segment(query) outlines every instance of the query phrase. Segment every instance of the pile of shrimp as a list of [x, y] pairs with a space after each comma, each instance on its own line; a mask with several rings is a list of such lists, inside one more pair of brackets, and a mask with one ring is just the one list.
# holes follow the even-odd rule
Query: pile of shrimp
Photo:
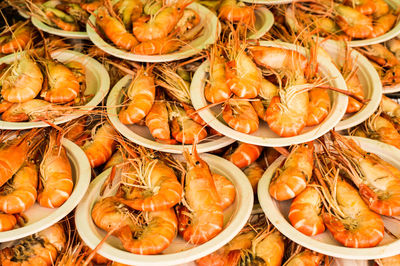
[[[0, 65], [0, 85], [1, 89], [0, 108], [1, 120], [9, 122], [17, 122], [47, 120], [51, 120], [55, 118], [73, 113], [73, 106], [80, 106], [86, 104], [94, 95], [86, 94], [86, 68], [81, 62], [72, 60], [67, 62], [61, 62], [50, 57], [46, 48], [38, 49], [27, 50], [15, 56], [15, 60], [10, 64], [4, 64]], [[60, 45], [60, 42], [54, 45]]]
[[190, 68], [181, 67], [179, 63], [165, 63], [163, 64], [140, 66], [136, 66], [134, 71], [124, 67], [123, 69], [128, 73], [132, 75], [132, 80], [125, 90], [123, 90], [123, 94], [126, 95], [122, 101], [118, 116], [119, 120], [124, 124], [129, 125], [137, 124], [146, 126], [154, 140], [161, 143], [172, 144], [189, 144], [198, 143], [204, 140], [208, 140], [214, 136], [219, 137], [219, 133], [212, 129], [207, 127], [207, 125], [193, 108], [189, 89], [192, 77], [191, 66], [187, 65]]
[[291, 224], [302, 233], [309, 236], [313, 236], [323, 233], [327, 228], [334, 239], [346, 247], [355, 248], [361, 248], [376, 247], [383, 239], [386, 231], [381, 215], [392, 217], [399, 215], [400, 211], [400, 187], [399, 170], [373, 153], [364, 151], [354, 141], [332, 131], [330, 135], [326, 135], [316, 144], [319, 148], [318, 152], [314, 152], [314, 143], [308, 143], [294, 146], [285, 160], [275, 173], [269, 187], [270, 196], [279, 201], [292, 199], [288, 217]]
[[400, 41], [396, 39], [393, 39], [383, 44], [376, 44], [364, 47], [358, 50], [365, 55], [370, 61], [379, 74], [384, 90], [389, 89], [400, 86]]
[[300, 33], [304, 28], [309, 28], [313, 33], [337, 39], [343, 39], [348, 41], [355, 40], [369, 39], [378, 37], [386, 33], [392, 29], [399, 20], [399, 15], [397, 11], [393, 9], [385, 0], [339, 0], [307, 0], [303, 1], [295, 2], [291, 5], [287, 6], [285, 13], [286, 24], [295, 32]]
[[181, 1], [171, 0], [166, 1], [158, 0], [122, 0], [118, 1], [113, 5], [110, 0], [105, 0], [104, 3], [97, 8], [95, 13], [96, 19], [96, 30], [106, 39], [113, 43], [117, 48], [129, 51], [135, 54], [148, 55], [154, 55], [167, 54], [175, 51], [179, 49], [196, 38], [203, 30], [203, 23], [198, 13], [194, 10], [187, 7], [195, 0], [185, 0]]
[[0, 147], [0, 162], [1, 166], [0, 185], [0, 232], [11, 230], [19, 226], [23, 226], [26, 221], [24, 213], [37, 202], [40, 206], [48, 208], [58, 208], [69, 198], [72, 192], [74, 184], [71, 164], [67, 156], [65, 148], [60, 144], [60, 134], [55, 130], [33, 130], [23, 132], [13, 131], [2, 131], [1, 134], [2, 143]]
[[248, 265], [256, 266], [260, 265], [277, 266], [285, 265], [288, 266], [303, 265], [312, 266], [329, 265], [333, 258], [314, 252], [302, 247], [287, 239], [269, 222], [263, 214], [253, 214], [250, 218], [246, 226], [226, 245], [214, 252], [195, 261], [198, 266], [206, 266], [210, 265], [217, 266], [231, 266]]
[[119, 142], [121, 146], [116, 157], [110, 159], [105, 168], [111, 168], [109, 176], [103, 185], [101, 192], [102, 197], [94, 204], [91, 214], [94, 223], [100, 228], [108, 232], [106, 236], [113, 235], [120, 240], [125, 250], [132, 253], [144, 255], [159, 254], [169, 247], [178, 234], [187, 242], [188, 246], [203, 244], [218, 235], [224, 229], [224, 210], [233, 204], [236, 194], [236, 190], [232, 182], [224, 176], [213, 172], [205, 161], [200, 158], [194, 145], [191, 155], [187, 149], [184, 153], [185, 161], [178, 161], [169, 155], [135, 146], [120, 140]]
[[400, 150], [400, 104], [388, 97], [382, 94], [382, 98], [380, 106], [377, 112], [367, 119], [366, 121], [350, 130], [350, 135], [352, 135], [374, 139], [394, 146]]
[[86, 31], [86, 24], [91, 13], [93, 12], [102, 5], [102, 0], [88, 1], [75, 0], [65, 1], [59, 1], [55, 4], [51, 2], [44, 2], [38, 1], [25, 0], [27, 7], [30, 11], [30, 15], [37, 18], [46, 24], [52, 27], [66, 31], [75, 32]]
[[34, 28], [29, 23], [29, 21], [19, 21], [13, 25], [5, 27], [0, 34], [0, 54], [10, 54], [16, 52], [20, 50], [24, 50], [25, 48], [34, 37]]
[[306, 127], [318, 125], [324, 121], [331, 109], [331, 99], [328, 91], [331, 87], [326, 85], [327, 81], [316, 71], [318, 68], [316, 52], [310, 52], [309, 55], [304, 55], [297, 51], [278, 47], [253, 45], [240, 41], [236, 32], [231, 32], [227, 42], [218, 43], [210, 50], [208, 77], [204, 91], [205, 98], [212, 106], [222, 104], [222, 118], [230, 127], [242, 133], [251, 134], [257, 131], [261, 123], [266, 122], [271, 130], [281, 137], [291, 137], [301, 134]]
[[255, 23], [256, 19], [255, 12], [255, 5], [250, 6], [245, 4], [241, 1], [233, 0], [221, 0], [218, 7], [218, 16], [221, 21], [229, 23], [224, 27], [231, 25], [231, 24], [238, 28], [244, 29], [251, 32], [255, 30]]

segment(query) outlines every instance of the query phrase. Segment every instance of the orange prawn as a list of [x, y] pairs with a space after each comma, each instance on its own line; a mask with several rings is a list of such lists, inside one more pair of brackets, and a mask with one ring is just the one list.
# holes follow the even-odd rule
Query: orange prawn
[[5, 214], [0, 212], [0, 232], [8, 231], [13, 229], [17, 224], [17, 220], [14, 215], [10, 214]]
[[123, 227], [120, 231], [119, 236], [124, 248], [130, 252], [137, 254], [144, 255], [158, 254], [168, 247], [177, 234], [178, 223], [176, 215], [173, 209], [168, 209], [161, 211], [156, 211], [147, 213], [146, 225], [135, 232], [139, 235], [135, 238], [132, 237], [132, 233], [129, 227]]
[[255, 162], [251, 164], [243, 170], [251, 185], [254, 193], [257, 193], [257, 188], [259, 180], [261, 179], [265, 171], [265, 169], [258, 161]]
[[97, 9], [96, 24], [103, 30], [105, 34], [116, 46], [129, 51], [138, 44], [138, 40], [134, 36], [128, 32], [122, 22], [121, 22], [116, 18], [112, 17], [106, 7], [102, 6]]
[[170, 140], [171, 137], [169, 123], [169, 115], [166, 103], [162, 100], [158, 100], [160, 101], [155, 101], [151, 109], [147, 115], [145, 121], [147, 127], [149, 128], [150, 132], [154, 139], [159, 140]]
[[24, 54], [9, 67], [1, 77], [0, 80], [2, 86], [1, 90], [1, 94], [4, 99], [9, 102], [18, 103], [25, 102], [29, 100], [34, 99], [39, 93], [42, 88], [44, 78], [42, 73], [37, 63], [33, 60], [26, 54]]
[[[32, 38], [32, 36], [33, 28], [25, 23], [22, 23], [18, 22], [13, 26], [11, 27], [16, 29], [14, 30], [10, 30], [11, 34], [9, 34], [7, 30], [7, 32], [0, 35], [0, 53], [6, 54], [10, 54], [24, 49]], [[3, 34], [7, 34], [8, 35], [3, 35]]]
[[244, 133], [249, 134], [253, 133], [257, 131], [259, 127], [259, 119], [257, 114], [253, 107], [247, 100], [234, 97], [234, 98], [229, 99], [223, 107], [222, 116], [225, 122], [232, 128], [240, 132]]
[[256, 21], [255, 12], [253, 7], [244, 5], [244, 4], [235, 0], [222, 0], [219, 9], [219, 17], [223, 19], [233, 23], [237, 23], [245, 25], [248, 29], [253, 29]]
[[49, 208], [56, 208], [62, 205], [69, 197], [71, 195], [74, 184], [72, 178], [72, 170], [71, 165], [67, 156], [65, 148], [61, 145], [57, 139], [57, 132], [53, 130], [50, 134], [49, 142], [41, 163], [40, 166], [40, 175], [41, 181], [37, 200], [41, 206]]
[[324, 256], [320, 254], [313, 252], [309, 250], [306, 250], [292, 257], [287, 261], [285, 262], [285, 266], [319, 266], [321, 263]]
[[148, 114], [151, 109], [155, 99], [155, 85], [153, 75], [151, 74], [152, 68], [145, 69], [140, 67], [135, 77], [130, 84], [128, 89], [127, 94], [129, 101], [127, 107], [125, 107], [119, 112], [118, 116], [121, 122], [125, 124], [134, 124], [138, 122], [144, 118]]
[[157, 159], [151, 160], [147, 158], [138, 158], [129, 160], [130, 166], [126, 172], [122, 171], [122, 185], [117, 195], [117, 196], [122, 203], [136, 210], [145, 211], [161, 211], [169, 209], [180, 202], [183, 190], [173, 170], [162, 161]]
[[397, 20], [397, 16], [394, 15], [390, 13], [387, 14], [382, 16], [377, 19], [373, 23], [373, 29], [369, 37], [371, 38], [375, 38], [380, 36], [384, 34], [390, 30], [391, 29], [392, 29]]
[[174, 36], [168, 36], [160, 39], [156, 39], [143, 42], [140, 43], [131, 49], [132, 52], [136, 54], [143, 55], [161, 55], [170, 53], [175, 51], [182, 47], [183, 45], [182, 41], [173, 37]]
[[228, 207], [234, 202], [236, 195], [236, 190], [232, 182], [229, 180], [224, 176], [218, 174], [212, 173], [212, 175], [217, 192], [220, 198], [220, 203], [219, 203], [222, 208], [222, 209], [226, 209]]
[[92, 135], [91, 140], [86, 141], [82, 147], [82, 148], [89, 160], [91, 167], [94, 168], [101, 165], [107, 161], [111, 156], [115, 148], [116, 144], [115, 139], [116, 133], [113, 127], [109, 123], [105, 123], [99, 126], [99, 128], [95, 127], [95, 133]]
[[306, 187], [308, 180], [311, 178], [313, 169], [313, 157], [314, 147], [312, 142], [309, 143], [298, 145], [294, 147], [288, 156], [282, 168], [279, 168], [272, 179], [269, 187], [269, 191], [272, 197], [279, 201], [286, 200], [293, 198], [302, 192]]
[[[331, 106], [331, 100], [329, 94], [326, 89], [318, 88], [314, 88], [309, 91], [309, 101], [308, 116], [306, 122], [306, 126], [314, 126], [319, 124], [328, 116]], [[348, 100], [353, 99], [352, 97]]]
[[220, 205], [221, 200], [216, 189], [212, 174], [207, 163], [200, 158], [194, 145], [191, 156], [187, 150], [183, 151], [187, 162], [187, 172], [185, 176], [185, 199], [190, 208], [191, 216], [187, 216], [185, 209], [186, 207], [181, 208], [178, 212], [179, 222], [179, 232], [187, 242], [194, 244], [202, 244], [213, 238], [223, 230], [223, 211]]
[[38, 170], [35, 164], [31, 163], [25, 163], [16, 173], [10, 183], [8, 183], [0, 189], [0, 211], [9, 214], [14, 214], [21, 213], [25, 211], [31, 207], [35, 203], [37, 196]]
[[325, 231], [325, 226], [323, 220], [321, 216], [322, 206], [322, 201], [319, 193], [313, 186], [309, 186], [298, 195], [294, 199], [291, 204], [290, 209], [288, 216], [291, 223], [295, 228], [304, 234], [311, 236], [317, 235]]
[[243, 168], [248, 166], [257, 160], [260, 156], [263, 150], [263, 147], [252, 144], [245, 143], [241, 142], [239, 142], [239, 143], [236, 149], [235, 149], [230, 153], [226, 154], [224, 157], [229, 160], [233, 163], [239, 168]]

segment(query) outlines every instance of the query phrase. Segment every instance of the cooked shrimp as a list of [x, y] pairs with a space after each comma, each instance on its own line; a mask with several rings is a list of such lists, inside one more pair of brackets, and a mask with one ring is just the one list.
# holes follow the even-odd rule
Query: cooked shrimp
[[387, 14], [390, 10], [390, 8], [388, 4], [385, 0], [373, 0], [375, 4], [375, 12], [373, 14], [374, 17], [377, 18], [381, 17]]
[[348, 35], [353, 38], [357, 38], [361, 39], [368, 38], [372, 34], [373, 30], [372, 19], [369, 17], [363, 14], [359, 11], [351, 7], [340, 4], [334, 4], [334, 8], [338, 15], [337, 18], [337, 23], [342, 30]]
[[375, 139], [394, 146], [400, 149], [400, 135], [395, 126], [392, 122], [385, 118], [378, 115], [374, 115], [367, 120], [365, 124], [366, 132], [367, 136], [373, 139]]
[[171, 53], [179, 49], [179, 48], [183, 46], [183, 45], [182, 41], [178, 39], [173, 36], [167, 36], [167, 37], [159, 39], [157, 39], [146, 41], [140, 43], [134, 47], [133, 47], [131, 51], [136, 54], [145, 55], [161, 55]]
[[48, 85], [46, 89], [42, 90], [41, 95], [46, 101], [53, 103], [66, 103], [71, 101], [75, 99], [79, 94], [80, 90], [80, 86], [79, 82], [71, 70], [63, 64], [52, 60], [46, 60], [44, 64], [47, 72], [48, 78]]
[[38, 202], [41, 206], [49, 208], [56, 208], [62, 205], [69, 197], [71, 195], [74, 184], [72, 178], [72, 169], [64, 147], [57, 141], [57, 132], [53, 130], [50, 134], [49, 142], [41, 163], [40, 168], [41, 185], [38, 192]]
[[259, 120], [258, 116], [253, 107], [247, 100], [234, 97], [234, 98], [228, 100], [225, 105], [223, 109], [222, 116], [225, 122], [232, 128], [240, 132], [244, 133], [249, 134], [253, 133], [258, 130], [259, 124]]
[[97, 10], [97, 9], [101, 7], [103, 1], [101, 0], [84, 0], [83, 2], [82, 0], [81, 6], [83, 9], [90, 13], [92, 13]]
[[375, 260], [378, 266], [390, 266], [399, 265], [400, 263], [400, 254], [398, 255], [397, 255], [380, 259]]
[[0, 190], [0, 211], [9, 214], [15, 214], [24, 212], [28, 209], [35, 203], [37, 195], [38, 174], [38, 170], [35, 164], [31, 163], [26, 163], [17, 171], [12, 180], [12, 181], [3, 186]]
[[121, 0], [123, 1], [118, 1], [114, 6], [114, 8], [118, 11], [118, 15], [122, 20], [124, 24], [126, 29], [130, 29], [132, 27], [132, 23], [142, 15], [143, 11], [143, 4], [141, 0]]
[[377, 19], [373, 23], [373, 29], [369, 37], [371, 38], [375, 38], [380, 36], [384, 34], [390, 30], [391, 29], [392, 29], [397, 20], [397, 16], [394, 15], [390, 13], [387, 14], [382, 16]]
[[384, 234], [384, 225], [381, 217], [377, 214], [369, 210], [368, 206], [364, 202], [359, 195], [356, 189], [348, 183], [339, 179], [338, 178], [336, 185], [336, 194], [334, 195], [342, 213], [342, 217], [336, 217], [330, 213], [321, 214], [326, 226], [332, 234], [335, 239], [346, 247], [357, 248], [362, 248], [373, 247], [377, 245], [382, 241]]
[[306, 123], [306, 126], [314, 126], [319, 124], [326, 118], [329, 113], [331, 106], [331, 102], [329, 94], [326, 89], [318, 88], [314, 88], [309, 91], [309, 102], [308, 115]]
[[220, 198], [220, 206], [224, 209], [228, 208], [234, 201], [236, 196], [236, 191], [235, 187], [231, 181], [224, 176], [214, 173], [212, 175], [217, 192]]
[[1, 34], [0, 37], [0, 53], [6, 54], [10, 54], [24, 49], [32, 38], [33, 34], [32, 35], [33, 29], [33, 28], [25, 23], [21, 23], [19, 22], [12, 26], [13, 30], [10, 30], [10, 33], [6, 31], [6, 35]]
[[260, 89], [257, 100], [251, 102], [260, 119], [265, 120], [263, 121], [267, 121], [266, 110], [270, 104], [273, 97], [279, 95], [279, 88], [269, 81], [263, 78], [262, 80]]
[[44, 80], [43, 75], [39, 67], [35, 61], [30, 58], [27, 54], [23, 54], [20, 59], [16, 60], [6, 71], [1, 77], [0, 79], [2, 87], [1, 92], [2, 96], [6, 101], [16, 103], [26, 102], [27, 101], [35, 98], [39, 93], [42, 87], [43, 81]]
[[204, 89], [205, 97], [209, 102], [214, 103], [222, 102], [230, 98], [231, 94], [231, 91], [229, 87], [226, 82], [226, 70], [225, 66], [226, 62], [224, 57], [221, 56], [218, 48], [214, 46], [211, 50], [209, 59], [210, 63], [209, 76], [209, 82]]
[[[17, 220], [14, 215], [10, 214], [8, 214], [0, 213], [0, 232], [8, 231], [13, 229], [16, 225], [17, 224]], [[1, 254], [0, 257], [1, 259]]]
[[383, 114], [384, 113], [394, 120], [396, 123], [400, 123], [400, 105], [396, 102], [388, 97], [384, 95], [382, 95], [381, 104]]
[[118, 115], [122, 123], [127, 124], [134, 124], [138, 122], [144, 118], [148, 114], [151, 109], [154, 102], [155, 96], [155, 85], [153, 76], [151, 73], [151, 68], [147, 69], [142, 68], [138, 70], [135, 78], [131, 82], [128, 89], [127, 94], [129, 101], [126, 107], [121, 110]]
[[257, 193], [257, 189], [259, 180], [261, 179], [265, 171], [265, 169], [261, 164], [256, 161], [257, 162], [255, 162], [251, 164], [243, 170], [251, 185], [254, 193]]
[[169, 6], [165, 6], [159, 10], [156, 14], [149, 19], [145, 17], [140, 18], [133, 22], [133, 32], [135, 36], [140, 42], [144, 42], [167, 37], [169, 34], [175, 27], [180, 19], [183, 15], [184, 10], [187, 6], [193, 2], [192, 0], [184, 0]]
[[378, 64], [383, 67], [393, 67], [399, 64], [400, 64], [400, 62], [393, 53], [388, 50], [384, 45], [380, 44], [374, 44], [362, 48], [362, 49], [359, 50], [370, 59]]
[[167, 105], [169, 109], [169, 113], [171, 129], [171, 133], [175, 140], [181, 143], [186, 144], [192, 144], [200, 141], [206, 138], [208, 133], [205, 128], [191, 119], [182, 108], [174, 104], [170, 104], [172, 105]]
[[[362, 99], [364, 99], [364, 92], [363, 87], [358, 77], [357, 72], [357, 68], [354, 68], [351, 61], [347, 60], [345, 66], [343, 66], [342, 71], [343, 76], [345, 79], [348, 90], [348, 91]], [[348, 113], [352, 113], [357, 112], [362, 108], [363, 104], [351, 97], [349, 97], [348, 101], [348, 105], [346, 111]]]
[[357, 11], [358, 10], [360, 12], [365, 15], [371, 15], [375, 12], [376, 8], [376, 6], [374, 0], [347, 0], [345, 2], [351, 5], [354, 5]]
[[137, 254], [144, 255], [158, 254], [168, 247], [177, 234], [178, 223], [176, 215], [173, 209], [167, 209], [167, 210], [151, 212], [147, 213], [148, 216], [146, 224], [141, 228], [136, 230], [135, 233], [139, 235], [134, 238], [132, 236], [132, 232], [128, 226], [122, 228], [119, 236], [124, 248], [130, 252]]
[[319, 266], [321, 263], [324, 256], [320, 254], [306, 250], [287, 260], [284, 265], [287, 266]]
[[109, 123], [105, 123], [99, 126], [99, 128], [95, 128], [96, 132], [92, 135], [91, 140], [86, 141], [82, 148], [89, 160], [91, 167], [94, 168], [101, 165], [107, 161], [111, 156], [115, 148], [116, 144], [115, 139], [116, 133], [113, 127]]
[[166, 103], [162, 100], [158, 100], [160, 101], [155, 101], [151, 109], [147, 115], [145, 121], [147, 127], [149, 128], [150, 132], [154, 139], [159, 140], [169, 140], [171, 137], [169, 123], [169, 115]]
[[222, 0], [219, 6], [219, 17], [230, 22], [235, 23], [239, 23], [245, 25], [248, 29], [253, 29], [255, 25], [255, 20], [256, 20], [254, 8], [250, 6], [247, 6], [242, 3], [235, 0]]
[[306, 187], [308, 180], [311, 178], [313, 169], [313, 157], [314, 147], [312, 142], [304, 144], [298, 145], [293, 148], [286, 160], [282, 168], [279, 168], [272, 179], [269, 187], [269, 191], [272, 197], [279, 201], [286, 200], [293, 198], [303, 191]]
[[118, 47], [129, 51], [139, 43], [136, 38], [126, 30], [125, 26], [116, 18], [112, 17], [106, 7], [102, 6], [97, 9], [96, 24], [102, 29], [107, 37]]
[[57, 257], [62, 251], [66, 243], [66, 238], [64, 228], [58, 223], [48, 228], [33, 235], [24, 238], [17, 241], [13, 246], [0, 250], [0, 264], [6, 266], [21, 266], [30, 265], [51, 266], [55, 262]]
[[224, 157], [229, 160], [233, 163], [239, 168], [243, 168], [248, 166], [257, 160], [260, 156], [263, 150], [263, 147], [251, 144], [240, 142], [239, 143], [237, 147], [237, 148], [226, 154]]
[[255, 98], [259, 93], [261, 87], [262, 81], [262, 75], [260, 70], [254, 62], [246, 53], [243, 48], [239, 48], [237, 44], [232, 42], [237, 42], [237, 40], [231, 40], [229, 44], [228, 55], [229, 61], [226, 65], [226, 82], [229, 88], [237, 97], [244, 98]]
[[9, 109], [9, 108], [14, 104], [3, 99], [1, 100], [0, 101], [0, 114], [3, 113]]
[[[122, 203], [136, 210], [145, 211], [161, 211], [169, 209], [181, 201], [183, 189], [175, 174], [173, 169], [168, 166], [162, 161], [157, 159], [151, 160], [147, 158], [130, 159], [131, 167], [124, 171], [122, 171], [122, 186], [117, 196]], [[140, 156], [145, 158], [145, 155]]]
[[62, 30], [67, 31], [79, 31], [79, 26], [73, 17], [58, 9], [49, 7], [46, 7], [44, 11], [47, 17], [54, 25]]
[[321, 216], [322, 206], [322, 201], [319, 193], [315, 187], [309, 186], [298, 195], [295, 198], [292, 202], [288, 216], [291, 223], [296, 229], [305, 234], [310, 236], [314, 236], [319, 234], [325, 231], [325, 226], [323, 220]]
[[0, 146], [0, 187], [4, 185], [21, 167], [24, 163], [28, 156], [32, 148], [37, 144], [41, 137], [38, 130], [32, 130], [22, 134], [13, 139], [6, 141], [3, 140], [3, 142]]
[[343, 164], [352, 180], [359, 189], [362, 200], [363, 199], [370, 209], [380, 214], [390, 216], [395, 216], [400, 214], [400, 180], [398, 175], [399, 173], [395, 167], [384, 161], [374, 154], [372, 154], [361, 149], [354, 141], [340, 137], [336, 133], [338, 141], [339, 141], [336, 148], [340, 155], [347, 159], [343, 160], [338, 155], [336, 159]]
[[207, 163], [200, 158], [194, 145], [191, 156], [187, 150], [184, 153], [187, 163], [187, 172], [185, 176], [185, 199], [190, 208], [190, 213], [188, 217], [185, 210], [178, 213], [178, 217], [180, 222], [179, 227], [179, 231], [185, 240], [193, 244], [202, 244], [213, 238], [223, 230], [223, 211], [220, 205], [221, 200], [216, 189], [212, 174]]

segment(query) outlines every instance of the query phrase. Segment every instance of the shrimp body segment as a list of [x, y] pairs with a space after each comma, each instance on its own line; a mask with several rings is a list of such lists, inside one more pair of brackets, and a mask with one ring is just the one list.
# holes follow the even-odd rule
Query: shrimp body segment
[[226, 79], [227, 79], [226, 74], [226, 70], [225, 66], [226, 62], [224, 57], [221, 56], [216, 48], [213, 48], [211, 52], [210, 63], [210, 73], [209, 84], [207, 84], [204, 90], [205, 96], [208, 102], [215, 103], [222, 102], [230, 98], [231, 91], [227, 84]]
[[217, 192], [220, 198], [220, 202], [219, 205], [223, 208], [221, 209], [225, 209], [228, 207], [234, 202], [236, 195], [236, 191], [235, 187], [230, 180], [229, 180], [224, 176], [217, 174], [213, 173], [212, 175]]
[[270, 184], [269, 189], [271, 196], [277, 200], [287, 200], [293, 198], [303, 191], [306, 187], [307, 181], [311, 178], [313, 169], [313, 155], [314, 147], [312, 143], [308, 143], [306, 144], [302, 144], [294, 147], [292, 151], [291, 151], [282, 168], [277, 170]]
[[263, 147], [252, 144], [245, 143], [241, 142], [238, 146], [232, 153], [227, 155], [228, 156], [224, 157], [233, 163], [238, 167], [243, 168], [248, 166], [257, 160], [260, 156], [263, 150]]
[[41, 184], [41, 188], [39, 191], [37, 200], [41, 206], [49, 208], [56, 208], [62, 205], [69, 197], [72, 192], [74, 184], [72, 178], [72, 172], [71, 165], [67, 156], [65, 148], [61, 145], [57, 143], [55, 130], [50, 134], [50, 140], [42, 161], [40, 165]]
[[28, 209], [35, 203], [37, 195], [38, 171], [36, 165], [29, 163], [25, 164], [27, 165], [22, 166], [14, 176], [11, 183], [6, 185], [1, 189], [0, 194], [0, 211], [9, 214], [14, 214], [21, 213]]
[[132, 81], [128, 89], [127, 95], [129, 99], [128, 105], [121, 110], [118, 116], [122, 123], [127, 124], [134, 124], [138, 122], [144, 118], [150, 111], [154, 102], [155, 98], [155, 85], [153, 76], [149, 73], [143, 69], [140, 69], [135, 77]]
[[20, 25], [13, 33], [12, 35], [2, 36], [0, 38], [0, 53], [6, 54], [10, 54], [18, 51], [19, 50], [23, 50], [32, 38], [32, 32], [33, 30], [31, 26], [27, 25]]
[[13, 229], [16, 225], [17, 224], [17, 220], [14, 215], [10, 214], [8, 214], [0, 213], [0, 232], [8, 231]]
[[240, 132], [244, 133], [249, 134], [253, 133], [258, 130], [259, 124], [259, 119], [257, 114], [250, 102], [235, 98], [231, 98], [225, 105], [223, 109], [222, 116], [225, 122], [232, 128]]
[[132, 233], [129, 227], [122, 227], [119, 237], [125, 249], [135, 254], [145, 255], [158, 254], [168, 247], [177, 234], [178, 223], [176, 215], [173, 209], [168, 209], [162, 211], [148, 212], [148, 218], [147, 225], [143, 226], [143, 228], [139, 229], [139, 235], [135, 239], [132, 237]]

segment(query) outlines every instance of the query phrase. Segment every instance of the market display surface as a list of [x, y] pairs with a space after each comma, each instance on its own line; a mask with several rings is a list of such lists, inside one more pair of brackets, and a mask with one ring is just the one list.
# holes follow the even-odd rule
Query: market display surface
[[400, 266], [400, 2], [393, 0], [70, 0], [5, 0], [0, 5], [0, 265], [113, 266], [135, 265], [220, 266], [266, 265], [270, 266], [329, 265]]

